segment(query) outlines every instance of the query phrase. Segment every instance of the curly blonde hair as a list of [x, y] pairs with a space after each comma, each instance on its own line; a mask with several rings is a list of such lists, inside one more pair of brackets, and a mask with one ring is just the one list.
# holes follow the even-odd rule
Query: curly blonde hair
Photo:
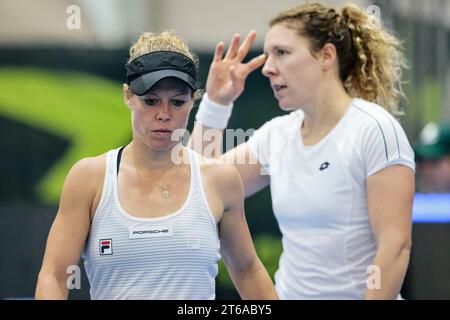
[[[137, 42], [133, 44], [129, 50], [129, 57], [128, 62], [148, 53], [160, 51], [170, 51], [182, 54], [190, 58], [195, 64], [198, 71], [199, 65], [199, 61], [198, 57], [194, 52], [190, 50], [186, 42], [178, 35], [174, 31], [170, 30], [159, 33], [146, 32], [141, 34]], [[197, 99], [201, 97], [202, 92], [198, 88], [193, 94], [195, 99]]]
[[333, 44], [336, 48], [339, 64], [339, 75], [344, 87], [351, 96], [358, 97], [380, 104], [395, 116], [403, 115], [399, 107], [399, 98], [405, 98], [402, 88], [402, 69], [407, 67], [401, 42], [388, 30], [382, 25], [378, 18], [365, 12], [354, 5], [344, 5], [339, 12], [334, 9], [320, 4], [315, 3], [297, 6], [282, 12], [270, 21], [270, 27], [282, 23], [287, 27], [296, 31], [300, 35], [309, 38], [312, 54], [316, 53], [329, 43]]

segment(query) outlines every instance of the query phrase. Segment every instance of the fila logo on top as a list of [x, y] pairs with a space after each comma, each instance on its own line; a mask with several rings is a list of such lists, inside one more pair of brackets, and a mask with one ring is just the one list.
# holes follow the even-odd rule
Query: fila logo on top
[[103, 239], [99, 241], [99, 251], [100, 255], [111, 255], [113, 254], [112, 245], [112, 239]]

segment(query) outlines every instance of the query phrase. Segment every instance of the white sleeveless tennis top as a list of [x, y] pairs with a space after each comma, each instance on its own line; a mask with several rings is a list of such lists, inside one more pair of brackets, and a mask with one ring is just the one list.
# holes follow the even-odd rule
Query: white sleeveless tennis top
[[173, 213], [157, 218], [140, 218], [129, 215], [122, 207], [118, 199], [117, 176], [117, 159], [120, 148], [107, 152], [106, 168], [103, 192], [93, 220], [83, 255], [86, 271], [91, 287], [91, 299], [196, 299], [200, 300], [215, 299], [215, 277], [217, 276], [220, 244], [215, 220], [208, 205], [202, 185], [199, 163], [195, 152], [189, 150], [191, 179], [187, 199], [180, 209]]

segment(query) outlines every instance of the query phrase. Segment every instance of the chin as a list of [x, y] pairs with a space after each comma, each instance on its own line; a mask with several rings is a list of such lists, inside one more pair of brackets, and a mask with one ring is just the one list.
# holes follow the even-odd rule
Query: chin
[[171, 142], [163, 143], [152, 143], [151, 146], [152, 149], [159, 152], [165, 152], [169, 151], [178, 144], [176, 143], [178, 142], [169, 141]]
[[169, 139], [154, 139], [150, 138], [145, 141], [145, 145], [150, 149], [156, 152], [166, 152], [171, 150], [177, 142], [172, 141]]
[[298, 109], [298, 107], [293, 107], [292, 104], [288, 104], [280, 102], [279, 103], [279, 107], [284, 111], [293, 111]]

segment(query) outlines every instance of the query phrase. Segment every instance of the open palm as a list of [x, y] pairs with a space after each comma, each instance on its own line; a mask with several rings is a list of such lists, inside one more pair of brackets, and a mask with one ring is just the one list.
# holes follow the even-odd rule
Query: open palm
[[206, 91], [211, 100], [224, 105], [228, 105], [237, 99], [244, 90], [245, 80], [250, 73], [264, 64], [266, 58], [264, 54], [258, 56], [246, 63], [242, 62], [248, 53], [256, 37], [256, 32], [252, 31], [246, 37], [243, 43], [239, 47], [240, 37], [237, 33], [232, 39], [230, 46], [224, 58], [222, 58], [224, 51], [224, 43], [220, 42], [216, 47], [213, 61], [210, 68], [206, 85]]

